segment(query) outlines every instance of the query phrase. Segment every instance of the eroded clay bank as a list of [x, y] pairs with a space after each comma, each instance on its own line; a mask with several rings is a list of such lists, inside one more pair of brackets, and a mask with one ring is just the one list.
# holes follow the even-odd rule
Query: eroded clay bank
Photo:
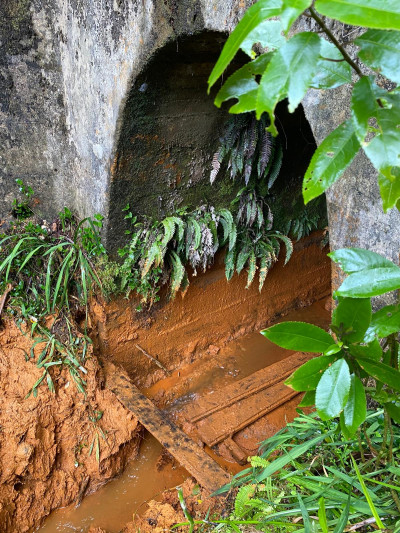
[[[41, 373], [29, 356], [32, 344], [30, 337], [22, 334], [12, 322], [7, 322], [0, 333], [0, 427], [0, 519], [4, 533], [34, 531], [54, 509], [81, 502], [85, 495], [95, 491], [103, 484], [123, 471], [128, 461], [134, 461], [140, 452], [143, 429], [133, 412], [125, 408], [107, 387], [103, 367], [109, 361], [125, 372], [142, 393], [194, 439], [201, 439], [202, 432], [195, 434], [185, 418], [185, 409], [207, 393], [222, 390], [285, 358], [288, 354], [272, 353], [261, 360], [246, 356], [252, 349], [239, 356], [241, 338], [315, 302], [320, 302], [330, 294], [330, 264], [321, 245], [322, 233], [315, 233], [296, 244], [292, 259], [285, 267], [281, 260], [271, 271], [260, 295], [255, 284], [245, 291], [245, 273], [226, 283], [222, 257], [217, 257], [215, 265], [207, 272], [192, 279], [185, 298], [178, 296], [174, 301], [162, 300], [148, 312], [136, 313], [137, 299], [117, 300], [109, 303], [93, 302], [91, 322], [94, 349], [89, 361], [87, 395], [79, 394], [64, 370], [55, 376], [57, 394], [51, 394], [46, 387], [41, 387], [37, 397], [24, 398]], [[245, 456], [255, 452], [259, 441], [283, 426], [294, 414], [298, 398], [291, 397], [280, 407], [254, 419], [231, 435], [223, 436], [214, 447], [202, 442], [206, 450], [225, 470], [236, 472]], [[316, 312], [321, 314], [321, 325], [325, 325], [326, 313], [321, 302]], [[96, 414], [101, 412], [101, 418], [96, 421]]]

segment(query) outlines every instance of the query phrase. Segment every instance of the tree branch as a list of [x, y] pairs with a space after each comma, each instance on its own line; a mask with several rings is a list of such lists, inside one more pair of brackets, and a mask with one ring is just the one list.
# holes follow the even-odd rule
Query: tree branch
[[317, 23], [322, 29], [330, 39], [335, 46], [339, 49], [345, 59], [360, 77], [364, 76], [363, 75], [360, 69], [357, 64], [353, 61], [344, 48], [339, 42], [330, 30], [325, 24], [324, 22], [318, 15], [312, 7], [310, 7], [309, 10], [311, 16]]

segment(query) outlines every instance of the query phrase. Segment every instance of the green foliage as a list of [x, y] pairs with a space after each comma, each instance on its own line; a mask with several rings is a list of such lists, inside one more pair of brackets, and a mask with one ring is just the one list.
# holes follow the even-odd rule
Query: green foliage
[[221, 165], [225, 165], [229, 171], [232, 180], [242, 176], [247, 187], [250, 179], [263, 181], [262, 187], [265, 196], [274, 183], [279, 173], [282, 163], [282, 147], [279, 141], [266, 131], [268, 123], [265, 117], [257, 121], [253, 112], [232, 117], [227, 121], [223, 135], [220, 140], [220, 147], [213, 157], [210, 181], [214, 182], [221, 169]]
[[[90, 341], [86, 334], [86, 322], [90, 295], [96, 286], [101, 289], [101, 283], [93, 263], [105, 252], [100, 240], [102, 217], [98, 214], [92, 219], [86, 219], [79, 222], [66, 207], [51, 225], [36, 223], [32, 221], [15, 223], [7, 234], [2, 234], [0, 242], [0, 292], [4, 292], [10, 283], [12, 288], [8, 298], [7, 311], [13, 316], [23, 331], [31, 334], [34, 340], [30, 358], [35, 359], [35, 347], [42, 349], [36, 360], [37, 367], [44, 370], [42, 375], [34, 385], [29, 394], [37, 395], [38, 388], [43, 381], [52, 393], [56, 391], [52, 375], [57, 367], [65, 367], [80, 392], [85, 393], [85, 362]], [[74, 318], [81, 315], [85, 318], [85, 331], [79, 333]], [[52, 327], [48, 327], [50, 315], [54, 316]], [[27, 194], [32, 197], [33, 191], [26, 187]]]
[[[289, 238], [271, 229], [272, 223], [269, 207], [252, 192], [244, 194], [242, 189], [238, 196], [239, 209], [235, 221], [233, 212], [227, 208], [216, 210], [212, 207], [202, 206], [191, 212], [184, 210], [159, 222], [147, 220], [140, 222], [129, 211], [128, 205], [126, 218], [132, 222], [131, 241], [118, 252], [124, 261], [120, 269], [122, 277], [122, 289], [128, 292], [135, 291], [143, 297], [143, 301], [151, 304], [159, 299], [159, 290], [164, 285], [169, 284], [171, 298], [180, 290], [185, 292], [189, 283], [189, 266], [193, 275], [197, 275], [198, 270], [204, 271], [211, 265], [218, 250], [227, 247], [225, 259], [226, 276], [229, 281], [235, 272], [240, 274], [244, 268], [248, 268], [247, 288], [251, 286], [259, 269], [259, 289], [261, 290], [269, 269], [277, 261], [282, 242], [286, 249], [286, 263], [292, 252], [292, 244]], [[266, 218], [268, 223], [264, 224]]]
[[[387, 306], [372, 315], [370, 298], [400, 287], [399, 268], [387, 259], [375, 253], [357, 249], [341, 249], [330, 254], [331, 258], [339, 263], [348, 276], [336, 292], [339, 302], [332, 316], [331, 329], [334, 337], [314, 325], [298, 322], [283, 322], [262, 332], [268, 338], [283, 348], [311, 352], [322, 352], [323, 355], [304, 364], [285, 382], [295, 390], [309, 392], [315, 390], [315, 403], [319, 416], [325, 420], [339, 416], [344, 434], [353, 435], [364, 421], [366, 414], [366, 392], [385, 409], [387, 420], [386, 433], [391, 429], [390, 413], [396, 414], [399, 407], [398, 392], [400, 392], [399, 347], [397, 336], [400, 330], [400, 322], [398, 306]], [[376, 381], [376, 387], [369, 387], [370, 377]], [[386, 453], [392, 456], [389, 445]]]
[[35, 358], [34, 348], [37, 346], [42, 349], [36, 361], [36, 367], [43, 369], [42, 375], [33, 386], [31, 390], [27, 395], [27, 399], [32, 393], [35, 398], [38, 393], [38, 388], [45, 379], [50, 392], [55, 393], [54, 383], [50, 371], [57, 367], [64, 367], [68, 369], [69, 374], [79, 391], [85, 395], [86, 382], [84, 377], [87, 373], [86, 369], [84, 368], [88, 347], [91, 342], [87, 336], [78, 335], [77, 333], [72, 331], [71, 325], [66, 318], [66, 322], [68, 329], [67, 338], [63, 340], [59, 338], [47, 328], [37, 323], [36, 333], [31, 350], [30, 357]]
[[[339, 178], [361, 148], [379, 173], [379, 185], [385, 211], [400, 204], [400, 94], [397, 89], [384, 89], [375, 82], [375, 76], [363, 76], [363, 69], [350, 58], [345, 46], [338, 42], [321, 15], [349, 24], [371, 28], [355, 40], [358, 49], [358, 59], [381, 75], [385, 76], [392, 82], [399, 83], [400, 4], [395, 0], [348, 0], [317, 0], [313, 6], [309, 0], [259, 0], [246, 13], [228, 39], [209, 78], [209, 87], [213, 87], [241, 47], [251, 57], [250, 61], [229, 77], [217, 94], [215, 103], [218, 107], [226, 100], [237, 99], [229, 111], [233, 113], [256, 112], [257, 118], [265, 120], [264, 113], [269, 116], [268, 130], [274, 135], [278, 133], [274, 123], [276, 105], [286, 99], [290, 113], [294, 111], [309, 89], [329, 90], [344, 84], [353, 84], [350, 119], [346, 120], [322, 142], [314, 154], [304, 178], [303, 193], [306, 203], [320, 195]], [[312, 18], [319, 27], [321, 32], [302, 32], [287, 38], [289, 29], [298, 17], [303, 15]], [[264, 48], [258, 56], [253, 45], [258, 43]], [[359, 79], [353, 83], [351, 71], [355, 72]], [[269, 19], [280, 15], [280, 21]], [[285, 33], [279, 33], [280, 27]]]
[[26, 186], [21, 179], [16, 179], [16, 182], [19, 187], [20, 194], [24, 200], [14, 199], [12, 205], [12, 214], [16, 219], [21, 220], [28, 218], [33, 215], [33, 213], [29, 205], [30, 200], [34, 193], [32, 188], [30, 186]]
[[259, 531], [285, 533], [289, 531], [335, 533], [351, 530], [370, 531], [361, 527], [376, 524], [383, 530], [394, 532], [400, 525], [400, 510], [396, 503], [400, 491], [398, 480], [400, 472], [398, 458], [400, 447], [400, 429], [394, 425], [392, 434], [394, 455], [392, 463], [388, 464], [381, 458], [376, 462], [376, 451], [385, 446], [385, 422], [382, 410], [367, 413], [363, 427], [356, 439], [342, 435], [338, 422], [321, 420], [315, 412], [310, 415], [302, 413], [282, 430], [262, 443], [259, 456], [249, 458], [251, 466], [234, 476], [231, 485], [223, 487], [218, 493], [239, 487], [229, 518], [224, 520], [198, 520], [193, 523], [208, 526], [208, 531], [236, 531], [233, 526], [252, 525]]

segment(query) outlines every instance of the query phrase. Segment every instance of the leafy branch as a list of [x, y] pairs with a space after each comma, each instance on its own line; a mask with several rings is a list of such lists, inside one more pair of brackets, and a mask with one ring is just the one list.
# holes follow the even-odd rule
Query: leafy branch
[[[387, 78], [389, 86], [400, 82], [400, 3], [389, 0], [350, 0], [346, 2], [318, 0], [312, 5], [311, 0], [259, 0], [247, 12], [229, 37], [209, 78], [209, 90], [215, 83], [241, 48], [251, 59], [228, 78], [217, 93], [215, 103], [219, 108], [223, 102], [236, 99], [229, 112], [236, 114], [254, 112], [260, 120], [266, 113], [269, 117], [268, 131], [276, 137], [275, 110], [277, 103], [287, 99], [290, 113], [295, 110], [309, 89], [328, 90], [347, 84], [352, 85], [351, 117], [327, 136], [316, 150], [304, 177], [303, 192], [305, 204], [320, 195], [340, 177], [361, 149], [378, 172], [378, 180], [384, 211], [400, 205], [400, 93], [398, 89], [384, 90], [376, 80], [378, 74]], [[326, 24], [323, 16], [348, 24], [369, 28], [353, 42], [358, 48], [357, 56], [367, 69], [377, 74], [366, 76]], [[303, 15], [311, 17], [317, 24], [325, 38], [318, 32], [300, 32], [288, 39], [287, 34], [296, 20]], [[261, 43], [262, 53], [256, 54], [253, 44]], [[359, 80], [352, 82], [351, 68], [358, 74]], [[280, 21], [270, 19], [279, 16]]]

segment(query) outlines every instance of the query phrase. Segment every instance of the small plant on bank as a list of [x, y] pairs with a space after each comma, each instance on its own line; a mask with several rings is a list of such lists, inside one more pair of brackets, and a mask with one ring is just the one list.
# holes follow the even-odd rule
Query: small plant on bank
[[20, 194], [23, 198], [23, 200], [15, 198], [12, 204], [12, 214], [16, 219], [21, 220], [28, 218], [34, 214], [29, 204], [32, 197], [34, 193], [32, 187], [25, 185], [21, 179], [17, 179], [16, 182], [19, 187]]
[[[102, 217], [98, 214], [92, 219], [86, 219], [80, 222], [65, 208], [51, 225], [20, 221], [16, 222], [7, 234], [2, 235], [0, 242], [0, 292], [5, 293], [10, 287], [7, 310], [15, 318], [18, 325], [25, 328], [34, 338], [34, 343], [29, 357], [34, 358], [34, 349], [37, 345], [41, 350], [36, 362], [37, 366], [43, 370], [43, 374], [35, 384], [29, 394], [37, 395], [38, 388], [42, 382], [47, 383], [49, 390], [55, 392], [55, 387], [52, 375], [57, 367], [66, 367], [73, 381], [80, 392], [84, 393], [86, 371], [84, 367], [90, 339], [86, 336], [89, 296], [95, 287], [101, 287], [101, 282], [94, 266], [95, 259], [105, 253], [100, 240], [100, 233]], [[77, 323], [84, 321], [82, 333], [78, 331]], [[52, 318], [52, 325], [48, 327], [50, 315]]]
[[140, 222], [130, 213], [128, 205], [126, 218], [132, 222], [132, 230], [128, 230], [132, 241], [118, 252], [125, 262], [121, 265], [122, 287], [128, 293], [134, 290], [143, 296], [143, 300], [151, 303], [158, 300], [160, 287], [169, 283], [171, 298], [180, 290], [185, 292], [189, 283], [187, 266], [190, 266], [195, 276], [199, 269], [204, 272], [213, 261], [216, 253], [225, 247], [227, 248], [225, 259], [226, 276], [229, 281], [235, 272], [240, 273], [247, 265], [248, 269], [247, 288], [251, 285], [259, 268], [259, 287], [261, 291], [269, 269], [277, 260], [282, 241], [286, 248], [286, 263], [292, 252], [292, 243], [288, 237], [272, 229], [272, 222], [269, 207], [265, 224], [264, 206], [256, 203], [248, 203], [244, 210], [241, 206], [236, 222], [231, 210], [203, 206], [192, 212], [182, 210], [174, 216], [167, 217], [160, 222], [147, 220]]

